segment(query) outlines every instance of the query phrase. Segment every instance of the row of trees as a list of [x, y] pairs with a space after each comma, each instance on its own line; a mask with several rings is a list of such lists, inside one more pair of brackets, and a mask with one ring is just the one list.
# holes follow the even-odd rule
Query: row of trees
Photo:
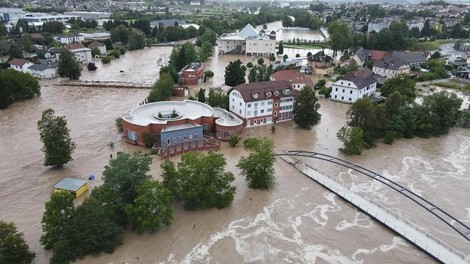
[[[231, 172], [225, 170], [226, 160], [223, 154], [210, 151], [206, 154], [199, 152], [192, 152], [183, 155], [181, 161], [176, 164], [168, 159], [161, 165], [163, 182], [155, 181], [148, 175], [151, 158], [140, 153], [119, 153], [115, 159], [111, 159], [103, 171], [103, 185], [96, 187], [85, 201], [76, 208], [73, 203], [73, 195], [67, 192], [55, 192], [46, 204], [46, 209], [42, 221], [43, 234], [40, 241], [45, 248], [54, 251], [50, 263], [68, 263], [89, 254], [112, 253], [121, 242], [121, 236], [127, 226], [138, 232], [152, 233], [171, 225], [173, 217], [172, 202], [176, 201], [187, 210], [194, 210], [202, 208], [223, 208], [231, 205], [235, 194], [236, 188], [231, 185], [235, 178]], [[275, 157], [273, 152], [274, 146], [272, 141], [266, 138], [247, 138], [244, 144], [251, 153], [246, 157], [242, 157], [237, 165], [246, 179], [250, 188], [261, 189], [269, 189], [275, 186], [274, 167]]]
[[448, 93], [444, 91], [423, 97], [423, 104], [418, 104], [414, 102], [415, 94], [415, 82], [406, 76], [398, 76], [387, 81], [381, 90], [383, 95], [387, 97], [386, 104], [375, 105], [367, 98], [360, 99], [355, 102], [347, 113], [350, 127], [344, 127], [338, 132], [337, 137], [344, 143], [344, 147], [340, 150], [346, 154], [360, 154], [364, 148], [370, 148], [375, 146], [375, 140], [383, 138], [384, 143], [392, 144], [395, 138], [410, 138], [417, 136], [425, 138], [447, 134], [451, 128], [460, 122], [460, 119], [463, 114], [460, 110], [462, 99], [458, 98], [454, 93]]
[[206, 103], [212, 107], [219, 107], [228, 110], [229, 108], [229, 97], [220, 87], [217, 87], [213, 88], [209, 88], [209, 92], [207, 98], [206, 95], [206, 90], [201, 88], [198, 92], [197, 94], [197, 98], [190, 97], [189, 99], [194, 100], [196, 100], [203, 103]]

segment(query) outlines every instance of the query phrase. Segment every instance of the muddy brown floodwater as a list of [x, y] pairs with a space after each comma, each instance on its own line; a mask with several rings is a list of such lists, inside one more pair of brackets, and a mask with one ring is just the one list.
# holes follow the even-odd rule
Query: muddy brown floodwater
[[[224, 142], [220, 151], [227, 157], [227, 169], [235, 173], [237, 191], [232, 207], [223, 210], [211, 209], [187, 212], [176, 204], [173, 225], [157, 233], [140, 235], [129, 231], [124, 234], [123, 243], [114, 253], [87, 257], [77, 263], [262, 263], [433, 263], [432, 259], [367, 216], [304, 176], [278, 158], [276, 163], [277, 187], [270, 192], [250, 190], [235, 165], [241, 155], [246, 154], [241, 146], [232, 149]], [[39, 98], [14, 104], [0, 113], [0, 219], [15, 222], [36, 255], [35, 263], [47, 263], [50, 256], [39, 243], [44, 205], [52, 191], [52, 186], [65, 177], [87, 178], [92, 174], [98, 178], [90, 183], [91, 188], [101, 184], [101, 171], [108, 161], [109, 155], [118, 151], [133, 151], [141, 149], [122, 142], [114, 127], [114, 119], [127, 113], [148, 95], [148, 90], [56, 86], [57, 80], [42, 82], [42, 94]], [[311, 130], [298, 129], [292, 122], [277, 123], [274, 135], [268, 125], [244, 130], [244, 136], [266, 135], [274, 140], [277, 152], [288, 150], [311, 150], [345, 158], [390, 178], [434, 202], [470, 225], [470, 131], [462, 129], [452, 129], [449, 134], [438, 138], [398, 140], [391, 146], [379, 143], [377, 148], [365, 151], [362, 156], [344, 157], [337, 151], [340, 145], [335, 133], [345, 124], [345, 114], [350, 106], [321, 99], [322, 122]], [[357, 191], [381, 202], [466, 254], [470, 254], [469, 243], [406, 200], [395, 195], [386, 188], [349, 171], [312, 160], [316, 166], [338, 177]], [[72, 161], [62, 169], [51, 169], [42, 165], [43, 155], [36, 125], [43, 110], [52, 107], [58, 115], [66, 115], [72, 138], [77, 146]], [[101, 64], [95, 73], [83, 72], [83, 79], [154, 81], [158, 70], [157, 64], [140, 61], [167, 56], [171, 50], [167, 48], [153, 48], [129, 53], [104, 68]], [[216, 75], [214, 82], [221, 83], [220, 73], [232, 58], [219, 56], [208, 63]], [[159, 178], [159, 157], [154, 157], [150, 172], [154, 178]], [[114, 149], [108, 146], [109, 141], [114, 143]]]

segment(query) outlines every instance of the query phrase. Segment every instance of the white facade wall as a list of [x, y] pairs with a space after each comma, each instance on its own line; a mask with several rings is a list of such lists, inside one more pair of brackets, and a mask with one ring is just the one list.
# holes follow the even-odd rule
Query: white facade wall
[[370, 85], [359, 89], [353, 82], [344, 80], [339, 80], [332, 85], [331, 99], [337, 101], [348, 103], [354, 103], [356, 100], [373, 95], [376, 91], [376, 82]]
[[218, 39], [217, 41], [219, 53], [224, 53], [228, 52], [237, 48], [237, 46], [242, 46], [244, 40], [225, 39]]
[[249, 55], [266, 55], [275, 54], [276, 52], [276, 42], [275, 40], [267, 39], [247, 39], [246, 42], [246, 54]]
[[60, 42], [60, 43], [64, 45], [66, 44], [79, 43], [85, 40], [84, 36], [80, 35], [76, 36], [59, 36], [54, 38], [55, 40]]
[[30, 62], [29, 62], [25, 63], [25, 64], [21, 66], [15, 65], [10, 64], [10, 68], [15, 70], [18, 71], [25, 73], [29, 73], [29, 72], [28, 68], [34, 64]]
[[53, 78], [57, 77], [57, 69], [55, 68], [48, 68], [42, 71], [36, 70], [30, 70], [30, 74], [34, 76], [35, 77], [43, 79], [52, 78]]
[[395, 77], [400, 74], [409, 74], [410, 70], [410, 67], [407, 65], [402, 65], [398, 70], [386, 69], [373, 66], [373, 73], [387, 78], [388, 79]]
[[239, 92], [235, 90], [234, 90], [230, 93], [229, 98], [229, 110], [234, 113], [244, 118], [246, 117], [246, 107], [245, 102]]
[[87, 48], [88, 49], [72, 50], [71, 51], [75, 56], [78, 61], [82, 63], [86, 64], [93, 61], [92, 60], [91, 50]]

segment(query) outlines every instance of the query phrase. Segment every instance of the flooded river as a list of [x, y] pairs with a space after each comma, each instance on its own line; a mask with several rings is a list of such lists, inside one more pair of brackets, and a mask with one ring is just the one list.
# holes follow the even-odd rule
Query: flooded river
[[[124, 234], [123, 244], [114, 253], [94, 257], [90, 256], [77, 262], [82, 264], [131, 263], [372, 263], [433, 263], [432, 259], [367, 216], [304, 176], [279, 159], [276, 163], [277, 187], [270, 192], [250, 190], [235, 165], [241, 155], [246, 154], [241, 146], [232, 149], [224, 142], [221, 149], [229, 162], [227, 168], [235, 174], [237, 191], [232, 207], [223, 210], [211, 209], [188, 213], [176, 204], [173, 225], [157, 233], [140, 235], [130, 232]], [[45, 204], [52, 191], [52, 186], [65, 177], [76, 177], [85, 179], [93, 173], [98, 178], [90, 183], [91, 187], [101, 184], [101, 172], [111, 153], [140, 149], [122, 142], [114, 127], [114, 119], [127, 113], [148, 95], [148, 90], [71, 87], [54, 85], [58, 80], [42, 82], [42, 94], [40, 98], [14, 104], [0, 113], [0, 219], [15, 222], [31, 247], [37, 254], [35, 263], [47, 263], [51, 252], [46, 252], [39, 243], [41, 232], [41, 219]], [[277, 153], [286, 150], [311, 150], [342, 157], [391, 178], [434, 202], [470, 225], [470, 130], [452, 129], [450, 133], [439, 138], [399, 140], [390, 146], [379, 143], [377, 148], [365, 151], [362, 156], [344, 157], [337, 152], [340, 145], [335, 134], [345, 122], [345, 114], [350, 106], [321, 99], [322, 122], [312, 130], [302, 130], [295, 127], [292, 122], [278, 123], [274, 135], [268, 126], [245, 129], [244, 136], [266, 135], [275, 141]], [[385, 204], [405, 217], [419, 224], [466, 254], [470, 254], [470, 243], [458, 238], [452, 230], [439, 224], [420, 209], [378, 184], [365, 179], [346, 170], [312, 160], [319, 168], [339, 177], [352, 188]], [[62, 169], [51, 169], [43, 166], [43, 155], [36, 125], [43, 109], [54, 108], [57, 114], [66, 116], [72, 137], [77, 146], [72, 161]], [[171, 48], [161, 47], [131, 52], [105, 66], [98, 63], [98, 70], [92, 73], [84, 70], [82, 79], [99, 80], [154, 81], [159, 68], [157, 58], [168, 56]], [[234, 58], [227, 56], [217, 56], [206, 64], [216, 74], [210, 86], [223, 83], [224, 66]], [[151, 174], [158, 179], [160, 160], [155, 156]], [[114, 149], [108, 146], [109, 141], [114, 143]], [[243, 61], [252, 60], [244, 56]]]

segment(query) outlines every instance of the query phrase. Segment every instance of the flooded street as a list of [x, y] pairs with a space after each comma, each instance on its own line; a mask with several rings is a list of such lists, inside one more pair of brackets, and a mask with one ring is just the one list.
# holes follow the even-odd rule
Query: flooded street
[[[235, 166], [241, 156], [246, 154], [242, 147], [231, 148], [224, 142], [220, 151], [225, 154], [228, 162], [227, 169], [234, 173], [237, 190], [232, 207], [222, 210], [214, 209], [186, 212], [176, 204], [173, 225], [157, 233], [140, 235], [129, 231], [124, 234], [123, 243], [112, 255], [89, 256], [77, 262], [85, 264], [128, 263], [367, 263], [434, 263], [432, 259], [396, 235], [279, 159], [276, 163], [277, 187], [271, 192], [250, 190]], [[114, 119], [126, 114], [148, 95], [149, 90], [71, 87], [54, 85], [58, 80], [42, 82], [42, 93], [40, 98], [14, 104], [5, 110], [0, 110], [0, 219], [15, 222], [36, 255], [35, 263], [47, 263], [51, 252], [46, 252], [39, 243], [44, 205], [52, 192], [52, 186], [65, 177], [87, 178], [92, 174], [98, 178], [90, 183], [91, 188], [101, 184], [101, 171], [108, 161], [110, 154], [119, 151], [144, 150], [122, 142], [114, 126]], [[312, 130], [301, 130], [291, 122], [278, 123], [274, 135], [268, 126], [245, 129], [244, 136], [267, 136], [273, 139], [278, 153], [287, 150], [309, 150], [340, 157], [361, 165], [392, 179], [432, 201], [470, 225], [470, 130], [452, 129], [449, 134], [439, 138], [398, 140], [392, 146], [379, 143], [377, 148], [365, 151], [362, 156], [344, 157], [337, 151], [341, 145], [335, 134], [345, 123], [346, 112], [350, 106], [322, 99], [320, 111], [322, 115], [321, 123]], [[343, 169], [316, 161], [310, 161], [319, 168], [338, 177], [357, 191], [381, 202], [466, 254], [470, 256], [470, 244], [457, 236], [451, 229], [440, 224], [421, 209], [377, 183]], [[127, 53], [107, 66], [97, 62], [97, 72], [83, 71], [81, 80], [112, 80], [154, 83], [159, 69], [158, 58], [168, 58], [172, 47], [159, 47]], [[43, 155], [36, 125], [43, 110], [52, 107], [57, 115], [66, 115], [72, 138], [77, 146], [72, 161], [62, 169], [50, 169], [42, 165]], [[205, 64], [207, 69], [214, 71], [215, 75], [204, 87], [222, 85], [225, 65], [240, 57], [216, 55]], [[154, 157], [151, 174], [155, 178], [159, 178], [161, 159]], [[251, 57], [242, 57], [244, 63], [251, 61]], [[114, 149], [108, 146], [109, 142], [114, 142]]]

